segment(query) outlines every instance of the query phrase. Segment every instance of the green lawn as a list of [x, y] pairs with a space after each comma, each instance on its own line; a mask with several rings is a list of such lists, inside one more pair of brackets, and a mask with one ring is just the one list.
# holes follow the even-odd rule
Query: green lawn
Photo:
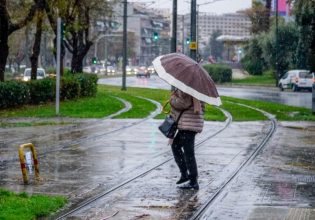
[[[170, 95], [170, 91], [157, 89], [132, 88], [128, 88], [127, 91], [122, 91], [120, 87], [99, 85], [98, 88], [98, 93], [96, 97], [86, 98], [70, 101], [64, 101], [60, 103], [61, 108], [60, 111], [62, 116], [82, 118], [100, 118], [105, 117], [123, 108], [123, 104], [112, 96], [120, 97], [132, 103], [132, 109], [129, 111], [116, 117], [119, 118], [143, 118], [147, 116], [156, 108], [154, 104], [139, 97], [144, 97], [155, 100], [163, 105], [167, 101]], [[237, 105], [231, 102], [241, 103], [262, 109], [276, 116], [278, 120], [294, 120], [315, 121], [315, 116], [311, 115], [311, 110], [305, 108], [293, 107], [280, 104], [260, 101], [255, 101], [239, 99], [228, 97], [222, 97], [223, 105], [222, 107], [231, 113], [234, 121], [242, 121], [265, 120], [266, 118], [263, 114], [255, 110], [242, 106]], [[26, 106], [15, 109], [1, 110], [0, 114], [2, 118], [7, 117], [51, 117], [55, 115], [54, 103], [50, 103], [37, 106]], [[217, 108], [207, 105], [205, 115], [205, 119], [211, 121], [224, 121], [226, 116]], [[160, 119], [165, 117], [165, 114], [161, 114], [156, 117]], [[20, 123], [20, 126], [29, 126], [27, 124]], [[50, 122], [43, 122], [43, 124], [49, 125], [49, 123], [54, 124]], [[10, 126], [4, 123], [3, 122], [0, 126]], [[32, 125], [41, 125], [40, 123], [29, 124]]]
[[[234, 85], [234, 84], [239, 85], [245, 85], [262, 86], [275, 86], [276, 84], [276, 82], [272, 74], [273, 73], [267, 72], [266, 71], [263, 75], [259, 76], [249, 75], [247, 78], [243, 79], [232, 79], [232, 80], [231, 84]], [[228, 84], [230, 84], [229, 82]]]
[[59, 196], [55, 196], [35, 195], [29, 196], [28, 194], [24, 193], [17, 194], [4, 189], [0, 189], [0, 220], [29, 220], [36, 219], [42, 217], [48, 216], [52, 213], [55, 212], [66, 204], [66, 198]]

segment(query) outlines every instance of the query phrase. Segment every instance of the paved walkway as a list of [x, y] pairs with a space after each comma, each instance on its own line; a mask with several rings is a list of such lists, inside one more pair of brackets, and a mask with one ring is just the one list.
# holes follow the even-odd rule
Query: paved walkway
[[[0, 129], [2, 147], [0, 156], [9, 155], [10, 162], [0, 162], [0, 186], [16, 191], [26, 191], [32, 193], [59, 194], [67, 196], [70, 201], [70, 205], [84, 200], [99, 193], [107, 190], [142, 171], [172, 156], [166, 143], [166, 139], [156, 130], [161, 120], [149, 120], [138, 125], [96, 138], [87, 139], [81, 143], [67, 145], [67, 140], [91, 136], [96, 133], [100, 134], [135, 122], [137, 120], [115, 120], [109, 119], [102, 122], [90, 130], [67, 133], [58, 126], [6, 129]], [[271, 141], [252, 163], [228, 186], [229, 190], [216, 201], [208, 214], [210, 219], [314, 219], [315, 176], [315, 151], [314, 147], [315, 123], [281, 122], [277, 130]], [[175, 183], [178, 177], [178, 171], [174, 161], [169, 162], [118, 191], [90, 206], [85, 210], [72, 215], [80, 219], [102, 219], [117, 213], [112, 219], [187, 219], [206, 201], [207, 197], [221, 185], [224, 180], [221, 174], [233, 171], [255, 147], [258, 141], [262, 139], [266, 133], [268, 122], [245, 122], [239, 123], [233, 122], [231, 126], [196, 150], [201, 188], [197, 194], [182, 191], [177, 189]], [[19, 163], [16, 159], [18, 144], [5, 144], [17, 137], [22, 137], [35, 144], [40, 155], [40, 170], [43, 181], [38, 184], [23, 185]], [[223, 126], [223, 122], [207, 122], [203, 133], [197, 137], [197, 142]]]

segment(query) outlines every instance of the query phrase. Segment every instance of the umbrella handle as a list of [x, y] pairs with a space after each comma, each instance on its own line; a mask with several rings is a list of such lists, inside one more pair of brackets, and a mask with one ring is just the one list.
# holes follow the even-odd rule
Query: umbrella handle
[[168, 110], [167, 112], [166, 107], [169, 103], [169, 101], [168, 101], [163, 105], [162, 109], [162, 112], [165, 114], [169, 114], [170, 112], [170, 110]]

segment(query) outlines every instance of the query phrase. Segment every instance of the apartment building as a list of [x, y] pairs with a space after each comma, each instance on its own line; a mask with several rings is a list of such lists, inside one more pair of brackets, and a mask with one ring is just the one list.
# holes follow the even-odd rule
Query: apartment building
[[[250, 31], [251, 23], [249, 19], [245, 14], [239, 13], [231, 13], [219, 15], [214, 14], [210, 13], [198, 13], [197, 20], [197, 32], [199, 48], [201, 49], [208, 44], [210, 38], [214, 31], [219, 30], [221, 31], [222, 35], [228, 35], [233, 36], [246, 37], [250, 36]], [[177, 35], [179, 39], [179, 45], [184, 46], [184, 50], [188, 48], [186, 44], [186, 39], [190, 37], [190, 14], [187, 14], [178, 16], [178, 22]]]
[[[170, 19], [171, 15], [169, 10], [154, 10], [146, 7], [142, 4], [132, 3], [128, 3], [128, 13], [127, 26], [128, 32], [133, 32], [135, 37], [134, 45], [128, 45], [128, 47], [133, 47], [135, 52], [136, 53], [129, 57], [129, 65], [143, 65], [147, 66], [151, 65], [152, 61], [156, 56], [170, 52]], [[117, 22], [122, 24], [122, 13], [123, 5], [119, 2], [114, 9], [115, 19]]]

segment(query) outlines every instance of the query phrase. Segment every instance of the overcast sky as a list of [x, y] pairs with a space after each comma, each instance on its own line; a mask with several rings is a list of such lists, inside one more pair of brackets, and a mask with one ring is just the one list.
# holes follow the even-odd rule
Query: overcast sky
[[[251, 4], [252, 0], [197, 0], [197, 4], [200, 4], [199, 9], [202, 12], [209, 12], [219, 14], [234, 12], [251, 7]], [[147, 6], [150, 7], [164, 8], [168, 8], [172, 10], [172, 0], [129, 0], [132, 1], [143, 2], [147, 2]], [[191, 0], [177, 0], [178, 6], [178, 14], [181, 14], [190, 13], [190, 4]], [[203, 3], [207, 3], [208, 2], [214, 2], [210, 4], [206, 4], [202, 5]]]

